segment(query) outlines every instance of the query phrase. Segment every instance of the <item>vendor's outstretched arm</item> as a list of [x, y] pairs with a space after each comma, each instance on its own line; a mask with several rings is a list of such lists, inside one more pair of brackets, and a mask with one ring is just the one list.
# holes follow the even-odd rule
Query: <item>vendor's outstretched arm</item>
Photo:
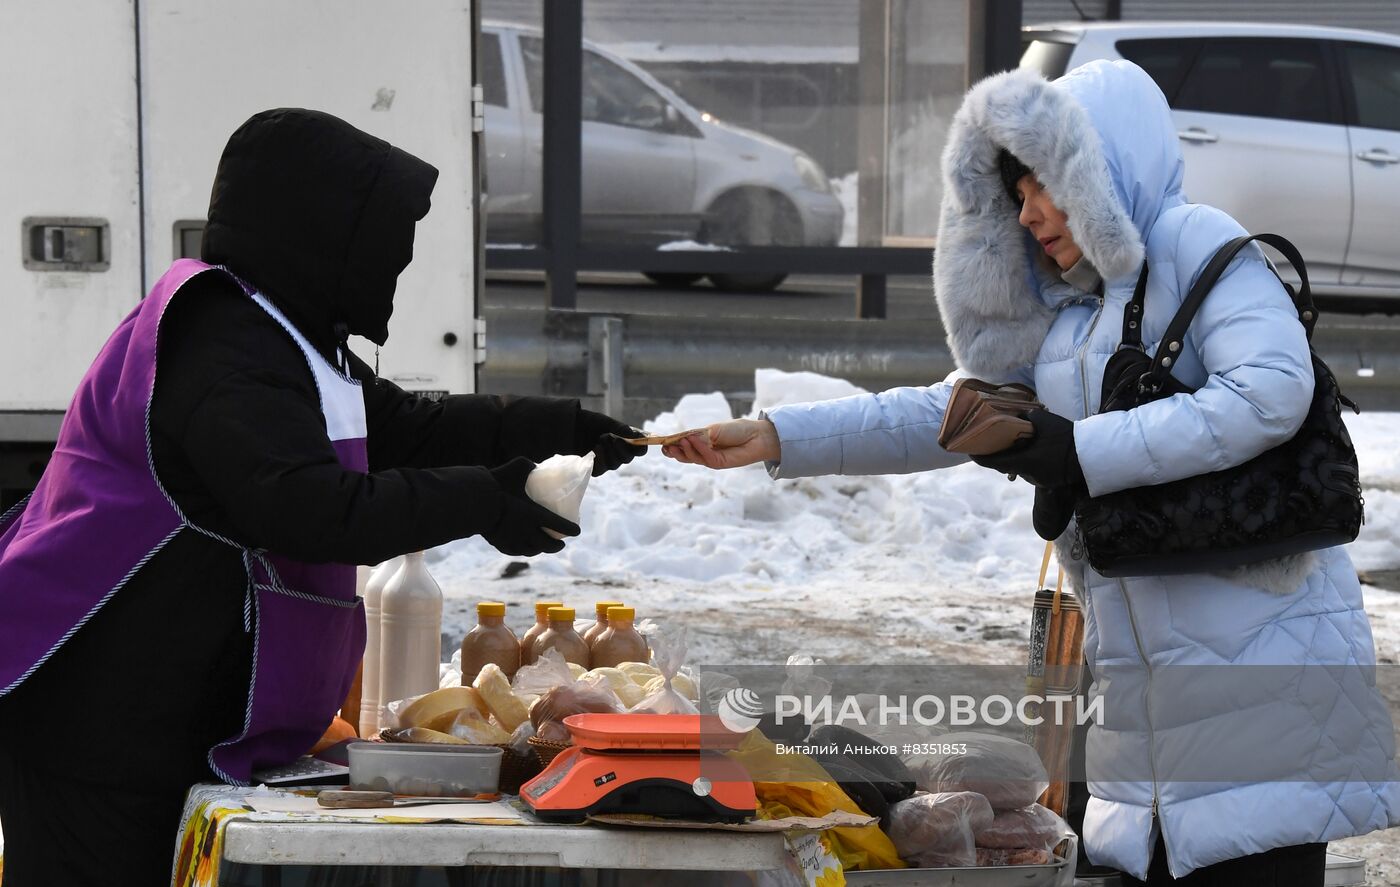
[[318, 405], [301, 381], [268, 372], [252, 372], [228, 377], [212, 388], [188, 418], [181, 443], [192, 466], [225, 515], [226, 533], [242, 544], [313, 562], [374, 563], [403, 552], [423, 549], [493, 529], [502, 514], [504, 494], [486, 468], [385, 469], [362, 474], [342, 468], [328, 440]]
[[350, 359], [351, 374], [364, 386], [370, 470], [394, 468], [433, 468], [460, 465], [498, 465], [520, 455], [537, 462], [556, 454], [574, 452], [579, 402], [571, 398], [515, 397], [473, 394], [448, 396], [436, 401], [407, 392], [385, 378], [377, 378], [367, 363], [352, 355]]

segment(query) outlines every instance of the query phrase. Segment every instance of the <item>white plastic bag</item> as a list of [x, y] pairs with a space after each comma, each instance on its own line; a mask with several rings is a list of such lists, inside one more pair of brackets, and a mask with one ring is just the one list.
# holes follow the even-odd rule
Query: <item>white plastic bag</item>
[[946, 753], [906, 758], [906, 763], [915, 777], [918, 788], [930, 792], [976, 792], [985, 796], [995, 811], [1022, 808], [1035, 803], [1049, 785], [1048, 777], [1037, 752], [1025, 743], [992, 734], [963, 732], [943, 734], [934, 743], [946, 749]]
[[[534, 501], [568, 520], [577, 524], [579, 520], [582, 500], [590, 480], [595, 458], [593, 452], [584, 456], [556, 455], [538, 464], [531, 472], [525, 481], [525, 492]], [[553, 530], [546, 528], [545, 532], [557, 539], [565, 538]]]
[[697, 714], [698, 710], [695, 704], [675, 689], [672, 683], [681, 668], [687, 652], [686, 630], [683, 626], [670, 630], [662, 630], [653, 623], [644, 625], [654, 664], [660, 670], [663, 681], [648, 683], [648, 696], [631, 709], [632, 712], [658, 714]]

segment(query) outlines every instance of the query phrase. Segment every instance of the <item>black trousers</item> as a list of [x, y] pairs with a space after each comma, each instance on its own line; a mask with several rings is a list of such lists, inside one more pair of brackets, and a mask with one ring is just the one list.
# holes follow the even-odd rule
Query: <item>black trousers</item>
[[1314, 843], [1283, 847], [1218, 863], [1194, 870], [1182, 879], [1173, 879], [1168, 872], [1165, 847], [1159, 834], [1146, 880], [1142, 881], [1125, 874], [1121, 877], [1124, 887], [1175, 885], [1183, 887], [1321, 887], [1324, 883], [1327, 843]]
[[4, 887], [48, 887], [52, 885], [89, 885], [147, 887], [169, 883], [176, 846], [176, 837], [185, 791], [167, 786], [148, 788], [137, 784], [123, 788], [85, 782], [67, 773], [48, 771], [0, 745], [0, 819], [4, 832]]

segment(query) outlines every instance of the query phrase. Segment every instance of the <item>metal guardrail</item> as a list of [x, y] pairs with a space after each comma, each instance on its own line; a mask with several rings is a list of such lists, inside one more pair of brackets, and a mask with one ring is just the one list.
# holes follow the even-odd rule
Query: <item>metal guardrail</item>
[[[720, 390], [743, 408], [752, 397], [753, 371], [761, 367], [811, 371], [839, 377], [872, 391], [907, 385], [926, 385], [943, 378], [955, 367], [937, 319], [888, 321], [844, 319], [692, 317], [501, 307], [488, 312], [489, 353], [480, 378], [483, 391], [584, 397], [592, 404], [635, 423], [669, 407], [684, 393]], [[1370, 318], [1333, 315], [1315, 330], [1314, 347], [1336, 374], [1344, 392], [1366, 410], [1400, 410], [1400, 326], [1370, 322]]]

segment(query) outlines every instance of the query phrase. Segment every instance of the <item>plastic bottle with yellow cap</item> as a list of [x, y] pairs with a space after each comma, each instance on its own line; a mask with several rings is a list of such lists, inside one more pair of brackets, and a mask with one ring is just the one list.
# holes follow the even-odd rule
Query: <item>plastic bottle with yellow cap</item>
[[583, 639], [591, 646], [594, 640], [605, 631], [608, 625], [607, 616], [609, 608], [624, 606], [623, 602], [617, 601], [598, 601], [595, 606], [595, 623], [582, 633]]
[[562, 601], [540, 601], [535, 604], [536, 621], [520, 639], [521, 666], [532, 664], [535, 660], [533, 649], [535, 640], [549, 627], [549, 621], [548, 612], [551, 608], [564, 606]]
[[608, 628], [594, 639], [590, 649], [592, 667], [614, 667], [623, 662], [648, 662], [650, 657], [648, 641], [634, 628], [635, 608], [620, 606], [610, 607], [607, 614]]
[[486, 663], [494, 663], [503, 671], [507, 678], [513, 677], [520, 666], [520, 640], [505, 623], [506, 605], [502, 602], [479, 602], [477, 606], [478, 624], [464, 638], [461, 644], [462, 685], [471, 687], [480, 670]]
[[535, 639], [532, 650], [533, 655], [536, 660], [547, 650], [556, 649], [562, 654], [566, 662], [575, 663], [586, 669], [590, 667], [590, 658], [588, 645], [574, 628], [575, 610], [569, 607], [553, 607], [548, 610], [549, 627]]

